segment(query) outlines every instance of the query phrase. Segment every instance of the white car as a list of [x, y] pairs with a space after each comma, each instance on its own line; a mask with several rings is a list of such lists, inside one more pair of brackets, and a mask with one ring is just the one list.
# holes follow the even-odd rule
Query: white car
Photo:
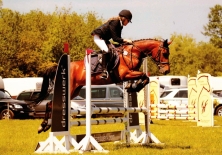
[[[162, 102], [166, 103], [166, 102], [171, 105], [176, 105], [183, 104], [188, 105], [188, 89], [186, 88], [179, 88], [177, 89], [172, 89], [166, 90], [161, 94], [160, 98], [160, 102]], [[220, 116], [222, 116], [222, 97], [217, 96], [217, 95], [212, 93], [213, 95], [214, 110], [214, 114]]]

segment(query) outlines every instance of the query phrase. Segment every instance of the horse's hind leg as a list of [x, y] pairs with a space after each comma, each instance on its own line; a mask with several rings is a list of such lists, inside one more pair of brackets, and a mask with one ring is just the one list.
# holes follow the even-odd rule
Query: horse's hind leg
[[41, 133], [43, 130], [45, 132], [50, 129], [51, 125], [51, 120], [52, 106], [52, 101], [48, 102], [46, 105], [46, 109], [45, 116], [43, 122], [42, 122], [40, 127], [38, 129], [38, 133]]

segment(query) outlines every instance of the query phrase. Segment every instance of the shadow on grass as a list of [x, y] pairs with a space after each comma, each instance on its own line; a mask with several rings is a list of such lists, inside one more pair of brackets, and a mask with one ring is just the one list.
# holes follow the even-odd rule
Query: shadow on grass
[[132, 144], [129, 146], [128, 146], [125, 144], [121, 144], [117, 143], [119, 144], [115, 144], [114, 150], [117, 150], [127, 148], [144, 148], [159, 149], [159, 150], [166, 149], [178, 148], [181, 149], [191, 149], [191, 146], [187, 145], [175, 145], [177, 146], [173, 145], [175, 146], [171, 145], [167, 145], [163, 143], [155, 144], [156, 143], [151, 143], [147, 145], [133, 144]]

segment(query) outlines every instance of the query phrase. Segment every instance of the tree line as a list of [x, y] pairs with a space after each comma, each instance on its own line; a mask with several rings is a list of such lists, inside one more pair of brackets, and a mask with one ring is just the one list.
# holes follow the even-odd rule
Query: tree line
[[[83, 59], [86, 48], [98, 49], [90, 35], [91, 31], [103, 23], [104, 19], [102, 17], [98, 17], [95, 12], [89, 12], [85, 14], [79, 14], [70, 11], [70, 8], [56, 8], [53, 13], [44, 13], [39, 10], [33, 10], [28, 13], [21, 13], [0, 7], [0, 74], [3, 78], [10, 77], [38, 77], [45, 68], [57, 63], [63, 51], [63, 43], [68, 42], [69, 46], [71, 61], [75, 61]], [[208, 73], [214, 76], [222, 76], [222, 55], [222, 6], [218, 5], [210, 8], [209, 21], [204, 27], [203, 35], [210, 36], [210, 42], [199, 42], [198, 44], [192, 36], [174, 33], [169, 40], [173, 40], [173, 42], [170, 46], [170, 60], [171, 70], [170, 75], [186, 75], [194, 76], [197, 74], [197, 70]], [[151, 76], [160, 75], [156, 66], [152, 61], [148, 59], [148, 68]]]
[[74, 12], [70, 12], [70, 9], [57, 9], [51, 14], [47, 13], [47, 14], [37, 10], [30, 11], [29, 13], [24, 14], [14, 11], [6, 9], [2, 9], [0, 12], [0, 59], [0, 75], [3, 77], [21, 77], [38, 76], [38, 72], [42, 71], [47, 67], [54, 63], [58, 62], [59, 59], [62, 54], [63, 50], [63, 44], [68, 41], [69, 44], [71, 60], [73, 61], [83, 59], [85, 53], [85, 49], [89, 47], [93, 48], [97, 48], [92, 39], [90, 34], [92, 30], [102, 23], [102, 19], [98, 18], [95, 13], [91, 12], [81, 15]]

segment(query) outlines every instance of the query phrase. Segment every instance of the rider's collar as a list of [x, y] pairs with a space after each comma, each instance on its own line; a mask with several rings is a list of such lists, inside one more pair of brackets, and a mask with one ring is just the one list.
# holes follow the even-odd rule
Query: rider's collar
[[122, 21], [120, 18], [121, 28], [123, 26]]

